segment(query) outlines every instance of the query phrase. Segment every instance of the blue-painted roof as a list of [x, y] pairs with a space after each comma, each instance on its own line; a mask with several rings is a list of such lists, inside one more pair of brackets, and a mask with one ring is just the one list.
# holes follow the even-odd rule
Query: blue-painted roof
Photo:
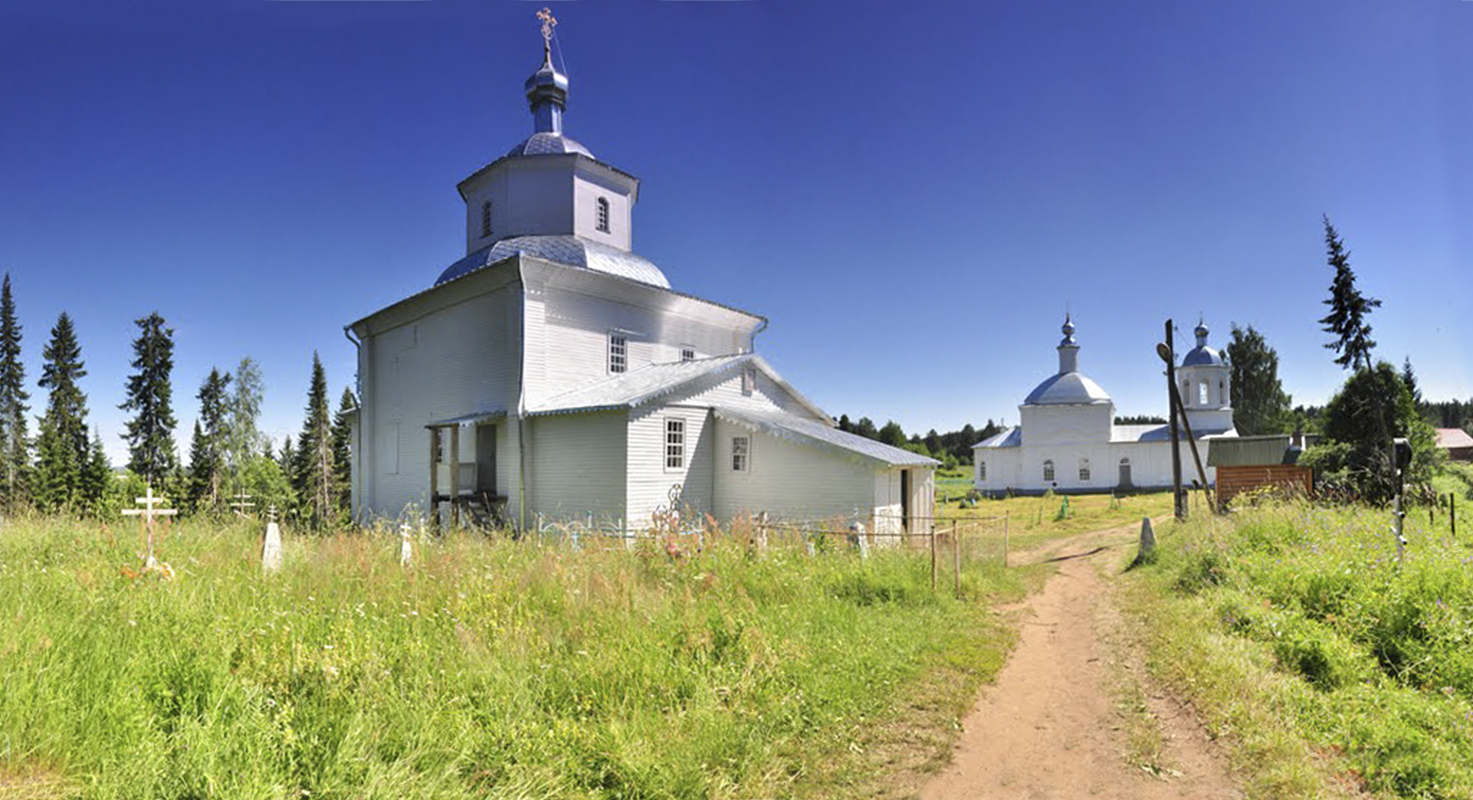
[[465, 275], [509, 257], [519, 252], [546, 260], [606, 273], [666, 289], [672, 288], [669, 281], [657, 266], [639, 255], [573, 235], [512, 236], [470, 254], [446, 268], [435, 282], [436, 286]]
[[1096, 382], [1079, 372], [1068, 372], [1054, 375], [1037, 386], [1024, 400], [1024, 405], [1055, 405], [1100, 403], [1110, 401], [1109, 396]]
[[1224, 366], [1225, 362], [1218, 351], [1204, 344], [1196, 347], [1187, 353], [1182, 362], [1182, 367], [1203, 366]]

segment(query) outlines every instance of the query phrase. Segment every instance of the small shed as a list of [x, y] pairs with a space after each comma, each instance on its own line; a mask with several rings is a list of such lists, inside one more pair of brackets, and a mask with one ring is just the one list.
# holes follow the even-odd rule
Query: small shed
[[1458, 428], [1437, 428], [1436, 433], [1436, 446], [1446, 452], [1450, 461], [1473, 461], [1473, 437], [1465, 430]]
[[1208, 464], [1216, 468], [1216, 485], [1219, 505], [1225, 507], [1237, 494], [1268, 488], [1275, 489], [1286, 494], [1307, 497], [1312, 493], [1313, 477], [1311, 468], [1297, 464], [1308, 437], [1283, 434], [1214, 439], [1208, 458]]

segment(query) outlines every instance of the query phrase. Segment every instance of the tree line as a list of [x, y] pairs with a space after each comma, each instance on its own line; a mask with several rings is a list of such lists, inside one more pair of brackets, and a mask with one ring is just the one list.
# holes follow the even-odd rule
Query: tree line
[[924, 436], [917, 434], [906, 435], [902, 427], [891, 419], [879, 429], [869, 417], [861, 417], [856, 423], [845, 414], [838, 419], [838, 429], [895, 447], [908, 450], [941, 461], [946, 469], [951, 469], [961, 465], [970, 465], [973, 460], [972, 446], [1002, 431], [1002, 427], [989, 418], [983, 426], [978, 428], [969, 423], [959, 430], [939, 434], [933, 427]]
[[258, 425], [266, 386], [259, 365], [247, 355], [229, 372], [212, 366], [196, 393], [201, 407], [192, 432], [187, 465], [180, 463], [174, 433], [177, 423], [173, 408], [174, 332], [157, 311], [139, 319], [122, 410], [131, 412], [123, 436], [130, 454], [124, 473], [115, 473], [107, 458], [99, 430], [89, 429], [87, 397], [79, 381], [88, 374], [73, 321], [65, 311], [60, 314], [42, 351], [43, 363], [38, 386], [48, 391], [34, 438], [30, 428], [31, 397], [24, 386], [23, 338], [8, 273], [0, 286], [0, 482], [0, 511], [8, 515], [29, 511], [95, 517], [112, 517], [150, 486], [188, 514], [225, 514], [236, 501], [250, 502], [258, 513], [273, 505], [283, 516], [317, 529], [341, 522], [349, 513], [350, 423], [358, 402], [350, 389], [344, 389], [335, 415], [329, 412], [327, 380], [319, 356], [314, 350], [303, 425], [294, 445], [289, 435], [276, 455]]

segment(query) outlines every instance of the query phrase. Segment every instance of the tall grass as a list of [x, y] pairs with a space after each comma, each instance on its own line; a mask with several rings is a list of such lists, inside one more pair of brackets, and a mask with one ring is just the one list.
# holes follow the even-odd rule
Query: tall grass
[[1424, 511], [1408, 516], [1406, 560], [1399, 562], [1387, 511], [1284, 505], [1245, 510], [1231, 521], [1203, 520], [1166, 530], [1158, 564], [1140, 571], [1134, 601], [1153, 632], [1156, 667], [1197, 699], [1220, 729], [1237, 735], [1246, 772], [1254, 775], [1259, 796], [1320, 796], [1335, 783], [1313, 773], [1324, 755], [1343, 781], [1398, 797], [1473, 798], [1473, 551], [1450, 537], [1445, 515], [1431, 523]]
[[134, 531], [41, 520], [0, 529], [0, 776], [43, 770], [88, 798], [713, 797], [783, 796], [798, 791], [815, 763], [846, 751], [862, 721], [884, 712], [927, 665], [1004, 639], [980, 597], [1021, 592], [1017, 575], [987, 564], [968, 564], [963, 600], [931, 591], [928, 560], [905, 550], [878, 551], [866, 561], [847, 551], [809, 557], [804, 549], [775, 548], [759, 555], [731, 538], [707, 539], [704, 551], [673, 555], [658, 545], [606, 552], [579, 552], [459, 534], [421, 544], [412, 568], [399, 568], [397, 536], [380, 534], [287, 540], [285, 569], [270, 577], [260, 575], [256, 527], [178, 526], [160, 548], [177, 577], [134, 576], [139, 547]]

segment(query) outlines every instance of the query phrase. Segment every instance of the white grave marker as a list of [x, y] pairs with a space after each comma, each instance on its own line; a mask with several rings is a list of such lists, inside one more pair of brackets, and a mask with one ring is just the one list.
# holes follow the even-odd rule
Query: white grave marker
[[276, 509], [273, 504], [268, 510], [268, 522], [265, 533], [262, 554], [262, 567], [264, 572], [269, 573], [276, 572], [281, 568], [283, 555], [280, 530], [276, 518]]
[[413, 553], [411, 538], [411, 528], [408, 523], [404, 523], [401, 527], [401, 538], [400, 561], [402, 567], [408, 567], [412, 565]]
[[174, 509], [159, 509], [154, 506], [164, 503], [164, 498], [153, 495], [151, 484], [146, 490], [146, 496], [135, 498], [136, 503], [144, 505], [142, 509], [124, 509], [121, 513], [125, 516], [143, 516], [147, 539], [147, 551], [145, 563], [145, 570], [156, 570], [160, 568], [154, 552], [154, 518], [158, 516], [175, 516], [178, 512]]

